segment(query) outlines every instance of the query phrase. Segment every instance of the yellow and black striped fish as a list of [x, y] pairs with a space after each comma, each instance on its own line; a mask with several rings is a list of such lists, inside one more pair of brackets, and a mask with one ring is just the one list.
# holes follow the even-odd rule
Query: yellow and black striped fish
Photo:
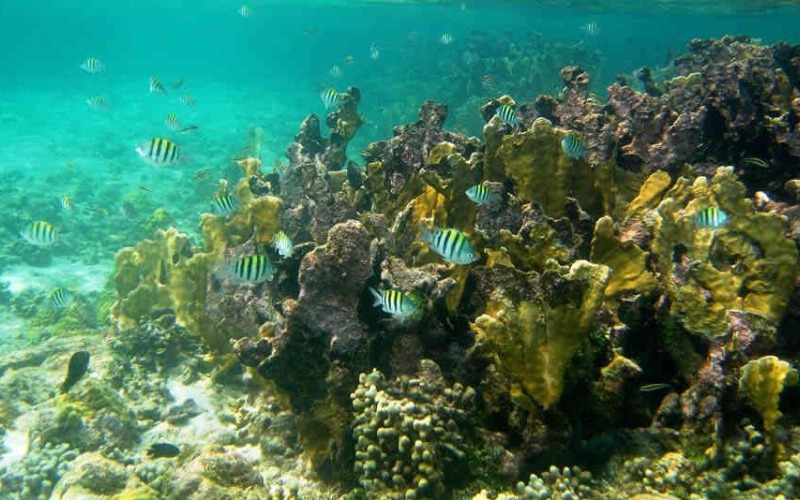
[[149, 91], [152, 93], [156, 93], [167, 94], [167, 90], [157, 76], [151, 76], [149, 80]]
[[520, 125], [519, 119], [517, 117], [513, 108], [507, 104], [503, 104], [497, 108], [496, 113], [506, 125], [516, 127]]
[[56, 242], [58, 238], [57, 230], [47, 221], [40, 220], [31, 223], [23, 230], [19, 234], [28, 242], [33, 245], [40, 246], [49, 246]]
[[383, 311], [399, 319], [407, 319], [418, 318], [422, 312], [422, 299], [415, 294], [405, 293], [395, 289], [391, 289], [380, 292], [372, 288], [368, 288], [374, 299], [374, 307], [380, 306]]
[[730, 217], [725, 211], [715, 206], [708, 206], [700, 212], [694, 217], [694, 221], [697, 226], [702, 228], [717, 229], [725, 225], [728, 221]]
[[170, 112], [165, 120], [165, 125], [172, 130], [176, 131], [180, 131], [182, 128], [182, 126], [176, 115]]
[[62, 288], [57, 288], [49, 295], [48, 299], [49, 307], [52, 309], [63, 309], [67, 307], [71, 304], [73, 297], [70, 293], [66, 291]]
[[73, 209], [73, 205], [70, 196], [66, 194], [65, 194], [61, 196], [60, 201], [63, 210], [67, 212], [71, 212]]
[[88, 57], [80, 66], [80, 68], [88, 73], [92, 74], [96, 74], [101, 73], [106, 69], [102, 61], [95, 57]]
[[483, 184], [477, 184], [465, 191], [466, 196], [473, 202], [479, 205], [485, 205], [490, 204], [499, 198], [497, 193]]
[[240, 280], [251, 282], [261, 282], [267, 280], [272, 280], [275, 271], [273, 266], [269, 259], [264, 255], [255, 254], [242, 257], [233, 262], [232, 269], [233, 274]]
[[453, 228], [442, 229], [434, 226], [433, 233], [423, 226], [420, 241], [428, 244], [430, 248], [447, 260], [452, 263], [465, 265], [479, 260], [479, 256], [465, 235], [458, 230]]
[[211, 203], [211, 208], [213, 213], [224, 216], [234, 213], [238, 207], [238, 201], [236, 197], [231, 195], [222, 195], [214, 198]]
[[142, 159], [154, 165], [172, 165], [180, 160], [180, 148], [173, 142], [165, 138], [153, 138], [143, 145], [137, 146], [136, 150]]
[[291, 239], [285, 232], [281, 230], [273, 236], [273, 246], [279, 255], [284, 258], [290, 258], [293, 253], [293, 243]]
[[320, 93], [320, 97], [325, 106], [326, 110], [339, 105], [341, 99], [341, 95], [333, 88], [328, 88]]
[[180, 97], [180, 102], [186, 106], [194, 106], [196, 105], [196, 101], [192, 96], [188, 94], [185, 94]]
[[92, 96], [87, 99], [87, 104], [91, 107], [95, 109], [106, 109], [110, 106], [106, 98], [100, 95], [95, 95], [97, 96]]

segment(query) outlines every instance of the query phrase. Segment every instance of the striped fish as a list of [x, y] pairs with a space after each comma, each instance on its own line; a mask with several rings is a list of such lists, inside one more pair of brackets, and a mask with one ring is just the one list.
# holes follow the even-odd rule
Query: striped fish
[[320, 97], [325, 106], [326, 109], [329, 109], [339, 105], [341, 99], [341, 95], [333, 88], [328, 88], [320, 93]]
[[172, 89], [176, 90], [182, 87], [185, 81], [183, 77], [179, 75], [173, 83], [172, 85]]
[[338, 78], [342, 76], [342, 71], [339, 65], [334, 65], [330, 70], [329, 72], [330, 76], [334, 78]]
[[249, 282], [260, 282], [272, 280], [275, 270], [271, 262], [265, 255], [255, 254], [242, 257], [233, 262], [231, 270], [238, 279]]
[[63, 309], [68, 307], [71, 303], [73, 299], [73, 295], [61, 288], [57, 288], [48, 296], [48, 304], [51, 309]]
[[88, 57], [79, 67], [84, 71], [91, 74], [96, 74], [104, 72], [105, 68], [104, 63], [95, 57]]
[[149, 92], [156, 93], [167, 94], [167, 90], [157, 76], [151, 76], [149, 79]]
[[222, 216], [226, 216], [235, 212], [238, 207], [238, 200], [235, 196], [229, 195], [222, 195], [214, 198], [211, 203], [211, 209], [213, 213]]
[[583, 139], [577, 134], [571, 132], [561, 140], [561, 145], [562, 151], [571, 158], [578, 159], [585, 157], [587, 153]]
[[29, 243], [36, 246], [48, 246], [54, 244], [58, 238], [57, 230], [47, 221], [40, 220], [31, 223], [22, 231], [19, 234]]
[[465, 265], [476, 261], [480, 258], [474, 248], [465, 235], [458, 230], [453, 228], [442, 229], [434, 226], [433, 232], [422, 226], [422, 234], [419, 240], [429, 245], [430, 248], [451, 263]]
[[273, 246], [279, 255], [284, 258], [290, 258], [293, 253], [293, 243], [289, 236], [282, 230], [274, 235], [273, 242]]
[[444, 45], [448, 45], [454, 42], [454, 37], [449, 33], [443, 33], [439, 38], [439, 42]]
[[180, 131], [182, 128], [182, 126], [176, 115], [170, 112], [165, 120], [165, 125], [172, 130], [176, 131]]
[[747, 157], [742, 160], [745, 164], [761, 168], [769, 168], [770, 164], [766, 161], [760, 158], [756, 157]]
[[730, 217], [725, 211], [715, 206], [708, 206], [700, 212], [694, 217], [694, 222], [699, 228], [717, 229], [725, 225], [728, 221]]
[[105, 97], [98, 95], [92, 96], [87, 99], [87, 104], [91, 107], [95, 109], [106, 109], [109, 107], [109, 103]]
[[497, 200], [499, 194], [482, 184], [477, 184], [465, 191], [466, 196], [473, 202], [479, 205], [485, 205], [490, 204]]
[[409, 319], [418, 318], [422, 312], [422, 299], [418, 296], [414, 294], [407, 294], [395, 289], [391, 289], [380, 292], [372, 288], [368, 288], [374, 299], [374, 307], [380, 306], [385, 313], [389, 314], [398, 319]]
[[65, 212], [71, 212], [73, 209], [73, 205], [71, 199], [69, 195], [66, 194], [61, 196], [60, 201], [62, 208]]
[[506, 125], [516, 127], [520, 125], [520, 123], [515, 113], [514, 109], [510, 106], [506, 104], [503, 104], [496, 109], [496, 113]]
[[180, 149], [176, 144], [165, 138], [153, 138], [144, 145], [137, 146], [136, 150], [140, 157], [151, 164], [159, 166], [164, 165], [172, 165], [180, 160]]
[[186, 106], [194, 106], [196, 105], [196, 101], [192, 96], [188, 94], [185, 94], [180, 97], [180, 102]]

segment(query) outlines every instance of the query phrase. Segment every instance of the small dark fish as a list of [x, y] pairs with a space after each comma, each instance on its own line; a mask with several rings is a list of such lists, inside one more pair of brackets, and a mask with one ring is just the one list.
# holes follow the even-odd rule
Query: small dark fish
[[639, 389], [640, 392], [654, 392], [668, 389], [672, 389], [672, 385], [665, 383], [656, 383], [652, 384], [642, 385]]
[[196, 172], [194, 176], [193, 175], [194, 180], [198, 181], [206, 178], [208, 174], [208, 170], [200, 170]]
[[85, 351], [78, 351], [72, 355], [69, 361], [67, 374], [66, 378], [61, 387], [60, 393], [65, 393], [81, 379], [86, 373], [88, 369], [90, 357], [89, 353]]
[[123, 201], [120, 208], [120, 214], [126, 219], [131, 220], [138, 219], [139, 215], [138, 211], [135, 206], [131, 203], [127, 201]]
[[185, 81], [183, 77], [182, 76], [178, 76], [172, 85], [172, 89], [176, 90], [182, 87]]
[[760, 158], [754, 157], [747, 157], [743, 159], [744, 163], [748, 165], [755, 166], [761, 168], [769, 168], [770, 164], [766, 161]]
[[199, 127], [194, 125], [191, 125], [184, 127], [179, 130], [180, 133], [183, 134], [191, 133], [197, 130], [198, 130]]
[[179, 448], [175, 444], [161, 442], [157, 442], [152, 444], [146, 451], [147, 456], [151, 458], [169, 458], [178, 456], [181, 452]]
[[143, 186], [139, 186], [139, 189], [144, 192], [147, 193], [151, 193], [152, 191], [148, 186], [142, 185]]

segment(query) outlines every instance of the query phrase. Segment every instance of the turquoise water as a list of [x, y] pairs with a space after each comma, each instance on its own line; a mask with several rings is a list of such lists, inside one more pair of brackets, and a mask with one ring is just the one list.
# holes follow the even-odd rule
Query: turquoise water
[[[115, 252], [153, 235], [155, 229], [173, 225], [202, 245], [198, 224], [222, 178], [234, 185], [242, 174], [234, 159], [254, 152], [251, 138], [256, 127], [264, 131], [259, 153], [267, 171], [280, 160], [305, 116], [326, 114], [319, 92], [326, 88], [358, 87], [363, 95], [359, 110], [367, 121], [349, 147], [348, 158], [362, 165], [360, 151], [373, 141], [390, 138], [394, 126], [415, 120], [420, 103], [431, 98], [449, 105], [448, 130], [458, 126], [480, 137], [483, 123], [478, 107], [489, 99], [509, 92], [519, 102], [531, 102], [540, 94], [560, 91], [559, 68], [575, 63], [586, 67], [592, 77], [592, 90], [601, 95], [618, 74], [630, 77], [642, 65], [662, 70], [693, 39], [745, 34], [769, 44], [781, 41], [800, 44], [800, 7], [787, 2], [661, 2], [651, 10], [640, 2], [344, 2], [252, 2], [248, 16], [240, 15], [241, 3], [222, 1], [90, 1], [60, 2], [40, 0], [3, 5], [0, 17], [0, 172], [5, 183], [0, 228], [0, 353], [14, 352], [58, 333], [34, 322], [52, 290], [62, 287], [80, 296], [90, 310], [98, 310], [114, 268]], [[154, 137], [168, 137], [180, 145], [184, 160], [172, 167], [156, 167], [141, 161], [134, 148]], [[543, 73], [524, 86], [502, 66], [506, 51], [511, 49], [549, 58]], [[63, 236], [63, 242], [45, 249], [30, 247], [18, 233], [35, 220], [50, 220]], [[164, 121], [173, 112], [184, 126], [197, 125], [197, 132], [181, 134], [167, 128]], [[78, 67], [89, 57], [100, 58], [106, 69], [91, 75]], [[148, 79], [156, 74], [169, 90], [168, 96], [148, 92]], [[108, 109], [93, 109], [85, 101], [95, 95], [108, 99]], [[102, 328], [104, 318], [81, 317], [77, 322], [88, 328]], [[72, 200], [73, 210], [65, 211], [59, 200], [65, 194]], [[190, 94], [197, 104], [188, 107], [179, 100]], [[178, 90], [171, 87], [178, 76], [186, 81]], [[595, 22], [596, 34], [581, 28]], [[444, 33], [452, 37], [452, 43], [441, 43]]]

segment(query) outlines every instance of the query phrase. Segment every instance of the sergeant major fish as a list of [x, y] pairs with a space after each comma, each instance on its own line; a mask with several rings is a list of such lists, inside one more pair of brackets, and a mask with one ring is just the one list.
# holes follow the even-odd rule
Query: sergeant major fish
[[496, 109], [496, 113], [507, 126], [516, 127], [520, 125], [520, 123], [513, 108], [507, 104], [503, 104]]
[[728, 221], [730, 217], [725, 211], [715, 206], [708, 206], [696, 215], [693, 220], [696, 225], [701, 228], [706, 228], [714, 230], [724, 226]]
[[243, 281], [258, 283], [265, 281], [271, 281], [274, 275], [274, 268], [267, 256], [259, 254], [252, 254], [238, 259], [233, 262], [230, 269], [234, 276]]
[[149, 79], [149, 92], [156, 93], [167, 94], [167, 90], [157, 76], [151, 76]]
[[328, 88], [320, 93], [320, 97], [325, 106], [326, 109], [329, 109], [339, 105], [341, 99], [341, 95], [333, 88]]
[[90, 57], [81, 63], [80, 68], [84, 71], [91, 74], [96, 74], [101, 73], [105, 71], [105, 66], [102, 61], [95, 57]]
[[143, 145], [138, 145], [135, 149], [142, 159], [156, 166], [165, 166], [172, 165], [180, 160], [180, 149], [176, 144], [165, 138], [153, 138]]
[[569, 157], [575, 159], [579, 159], [586, 156], [587, 152], [583, 139], [578, 134], [571, 132], [561, 140], [561, 145], [562, 151]]
[[58, 239], [58, 234], [56, 229], [48, 221], [40, 220], [31, 223], [19, 233], [27, 242], [33, 245], [42, 247], [54, 244]]
[[225, 216], [232, 214], [238, 209], [238, 200], [235, 196], [229, 195], [221, 195], [214, 198], [211, 203], [211, 209], [214, 214]]
[[169, 128], [174, 131], [180, 131], [182, 128], [182, 126], [176, 115], [170, 112], [165, 120], [165, 125]]
[[385, 313], [389, 314], [398, 319], [414, 319], [419, 317], [422, 312], [422, 299], [415, 294], [405, 293], [395, 289], [391, 289], [380, 292], [372, 288], [368, 288], [374, 299], [374, 307], [380, 306]]
[[464, 265], [472, 263], [479, 260], [479, 256], [472, 245], [464, 234], [459, 230], [452, 228], [448, 228], [442, 229], [435, 226], [432, 232], [423, 226], [421, 229], [422, 233], [420, 239], [424, 243], [428, 244], [430, 248], [451, 263]]
[[59, 287], [54, 290], [48, 297], [48, 304], [50, 308], [55, 310], [67, 308], [71, 304], [73, 297], [70, 293]]
[[284, 258], [290, 258], [293, 253], [293, 242], [285, 232], [281, 230], [274, 235], [273, 242], [273, 246], [279, 255]]
[[492, 203], [498, 199], [498, 194], [483, 184], [478, 184], [471, 187], [465, 191], [466, 196], [473, 202], [479, 205], [487, 205]]

